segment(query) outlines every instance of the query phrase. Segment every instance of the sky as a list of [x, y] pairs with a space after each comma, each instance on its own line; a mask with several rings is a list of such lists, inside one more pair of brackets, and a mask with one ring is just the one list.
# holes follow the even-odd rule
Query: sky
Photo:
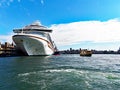
[[52, 38], [56, 44], [59, 50], [69, 49], [70, 48], [77, 49], [81, 48], [86, 49], [107, 50], [118, 50], [120, 46], [120, 0], [0, 0], [0, 42], [4, 43], [5, 41], [12, 42], [12, 35], [14, 35], [13, 30], [15, 28], [21, 28], [32, 23], [37, 20], [39, 20], [43, 25], [49, 27], [47, 28], [53, 29], [53, 33], [51, 35]]

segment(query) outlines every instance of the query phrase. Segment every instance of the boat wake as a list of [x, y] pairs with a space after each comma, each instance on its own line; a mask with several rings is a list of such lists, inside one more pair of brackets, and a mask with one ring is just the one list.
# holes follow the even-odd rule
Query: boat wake
[[[40, 88], [44, 89], [47, 88], [58, 88], [53, 86], [58, 86], [59, 88], [68, 87], [69, 89], [69, 86], [73, 88], [75, 87], [79, 87], [78, 88], [83, 86], [89, 88], [87, 89], [92, 89], [99, 85], [102, 86], [104, 85], [106, 88], [107, 89], [111, 89], [109, 88], [117, 85], [114, 83], [119, 83], [120, 85], [120, 74], [118, 73], [103, 72], [99, 72], [86, 70], [67, 69], [48, 69], [50, 70], [38, 71], [34, 72], [30, 72], [18, 74], [18, 77], [20, 81], [28, 84], [40, 86]], [[72, 90], [71, 88], [70, 90]]]

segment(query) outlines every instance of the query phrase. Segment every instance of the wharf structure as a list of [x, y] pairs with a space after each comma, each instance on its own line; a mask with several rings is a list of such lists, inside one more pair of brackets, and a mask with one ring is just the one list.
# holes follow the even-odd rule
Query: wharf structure
[[18, 53], [16, 49], [16, 47], [13, 43], [5, 42], [3, 45], [0, 41], [0, 56], [14, 56], [18, 55]]

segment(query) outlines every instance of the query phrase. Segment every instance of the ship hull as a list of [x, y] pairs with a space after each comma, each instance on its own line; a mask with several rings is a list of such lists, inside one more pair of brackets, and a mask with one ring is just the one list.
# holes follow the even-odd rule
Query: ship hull
[[33, 55], [52, 55], [54, 53], [54, 49], [50, 41], [47, 40], [41, 37], [36, 36], [32, 35], [14, 35], [13, 37], [13, 41], [14, 41], [18, 49], [22, 51], [25, 55], [30, 55], [28, 56]]

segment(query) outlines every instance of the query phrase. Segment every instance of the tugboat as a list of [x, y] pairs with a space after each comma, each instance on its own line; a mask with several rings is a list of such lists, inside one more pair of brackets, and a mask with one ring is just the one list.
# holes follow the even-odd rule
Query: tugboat
[[81, 50], [80, 51], [80, 56], [90, 56], [88, 57], [92, 56], [92, 51], [85, 49]]

